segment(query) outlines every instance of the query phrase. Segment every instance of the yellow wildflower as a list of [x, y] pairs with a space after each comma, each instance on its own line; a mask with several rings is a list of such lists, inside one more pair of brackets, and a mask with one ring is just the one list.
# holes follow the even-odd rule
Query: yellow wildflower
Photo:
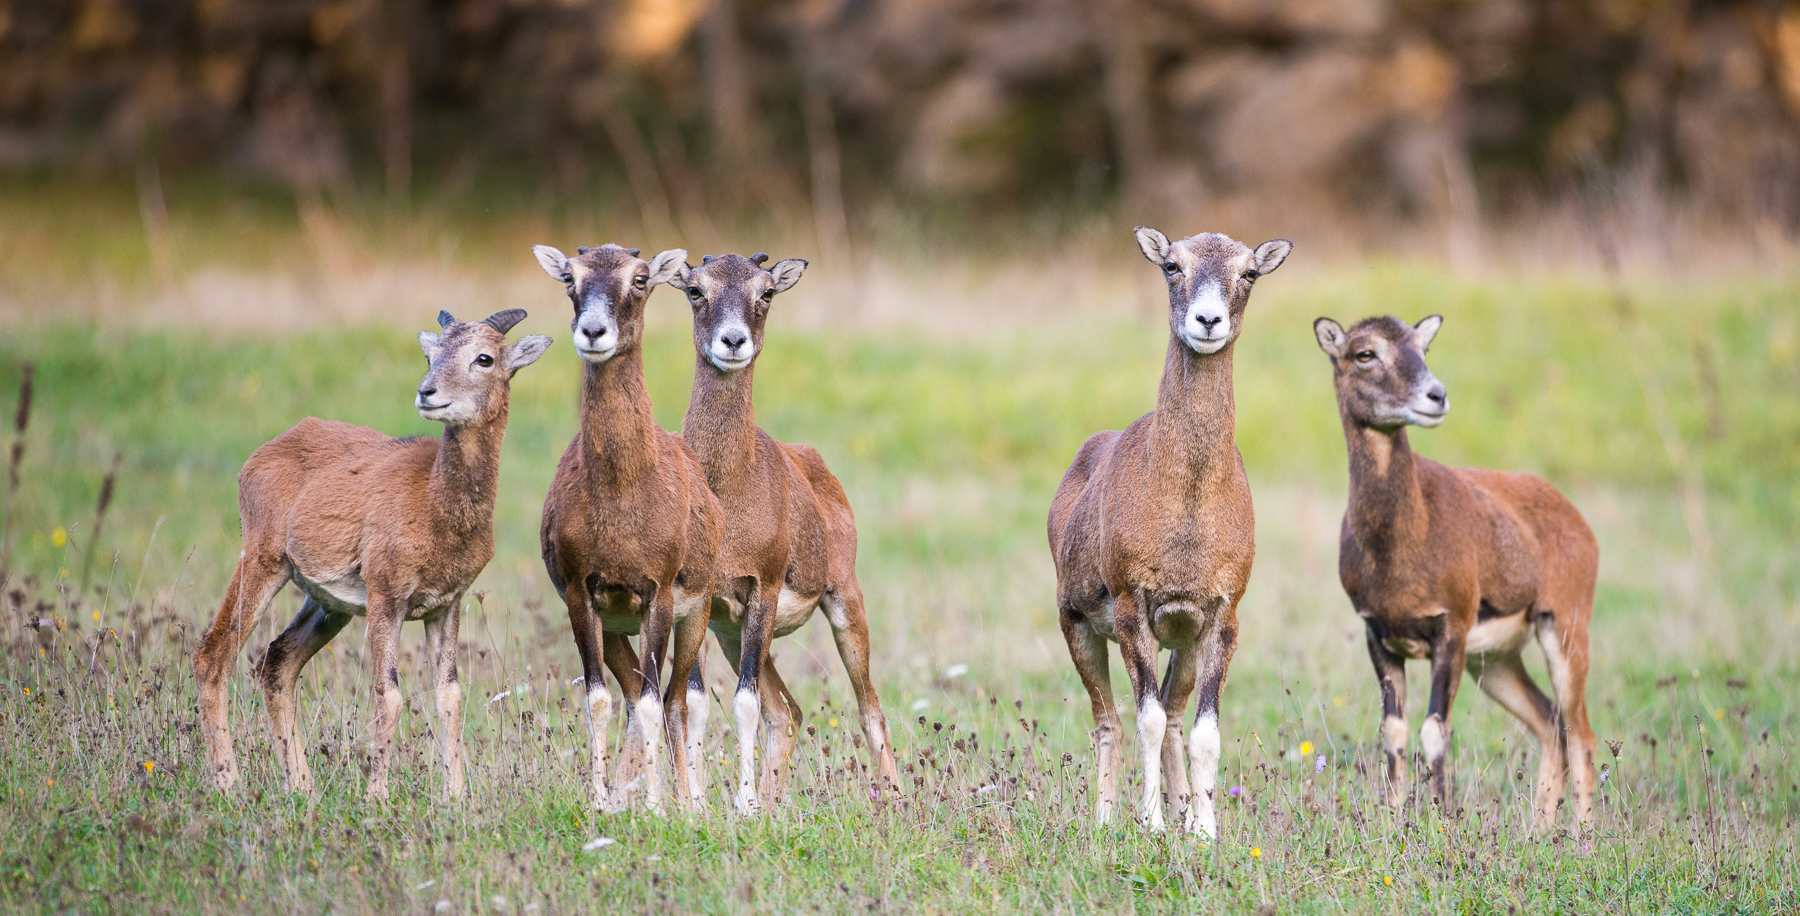
[[1301, 755], [1306, 756], [1313, 754], [1313, 744], [1309, 741], [1302, 741], [1299, 747], [1299, 751]]
[[1262, 855], [1261, 847], [1253, 847], [1251, 851], [1251, 855], [1255, 858], [1260, 859]]
[[53, 546], [59, 548], [63, 547], [67, 544], [68, 534], [66, 528], [60, 526], [53, 529], [50, 539]]

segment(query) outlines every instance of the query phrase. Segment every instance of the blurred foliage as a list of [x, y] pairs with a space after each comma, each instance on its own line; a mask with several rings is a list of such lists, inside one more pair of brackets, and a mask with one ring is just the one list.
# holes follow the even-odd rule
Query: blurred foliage
[[1511, 210], [1582, 187], [1674, 195], [1722, 218], [1768, 218], [1790, 228], [1800, 216], [1800, 8], [1769, 0], [1710, 3], [1657, 0], [1399, 2], [1392, 0], [78, 0], [0, 0], [0, 171], [155, 174], [157, 169], [212, 168], [278, 180], [303, 198], [348, 194], [363, 175], [400, 200], [423, 189], [458, 197], [493, 176], [520, 177], [557, 193], [599, 186], [634, 204], [650, 227], [808, 201], [827, 236], [844, 226], [844, 213], [899, 197], [952, 199], [983, 207], [1126, 201], [1167, 215], [1281, 204], [1454, 220]]

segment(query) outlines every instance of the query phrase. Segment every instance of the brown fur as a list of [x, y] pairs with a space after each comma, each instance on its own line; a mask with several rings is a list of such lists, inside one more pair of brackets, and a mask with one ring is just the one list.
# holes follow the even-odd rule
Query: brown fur
[[[1237, 636], [1236, 608], [1249, 580], [1254, 553], [1254, 515], [1249, 489], [1234, 439], [1233, 351], [1253, 279], [1278, 267], [1291, 245], [1278, 239], [1254, 251], [1222, 235], [1199, 235], [1171, 245], [1160, 233], [1139, 227], [1140, 246], [1169, 282], [1171, 333], [1156, 409], [1124, 430], [1097, 433], [1083, 444], [1057, 492], [1047, 521], [1050, 547], [1057, 570], [1059, 619], [1075, 665], [1090, 696], [1096, 726], [1097, 816], [1106, 821], [1116, 800], [1121, 726], [1111, 693], [1105, 640], [1118, 641], [1132, 686], [1147, 781], [1140, 815], [1154, 828], [1163, 824], [1158, 768], [1167, 771], [1169, 804], [1189, 831], [1214, 834], [1212, 799], [1216, 778], [1218, 701]], [[1193, 795], [1184, 767], [1180, 717], [1197, 681], [1199, 685]], [[1173, 653], [1160, 691], [1154, 665], [1162, 646]], [[1228, 312], [1228, 336], [1197, 342], [1196, 333], [1210, 333]], [[1217, 289], [1219, 309], [1201, 314], [1193, 305]]]
[[[697, 807], [704, 798], [679, 776], [689, 770], [687, 696], [671, 676], [666, 699], [660, 695], [661, 668], [671, 631], [674, 637], [673, 672], [691, 669], [703, 644], [722, 528], [721, 512], [687, 443], [656, 425], [643, 375], [642, 330], [647, 295], [662, 278], [653, 274], [686, 257], [684, 251], [663, 252], [652, 265], [636, 257], [634, 251], [611, 245], [583, 251], [573, 260], [541, 245], [537, 250], [545, 269], [566, 282], [575, 308], [576, 347], [586, 358], [581, 401], [581, 431], [562, 456], [545, 504], [541, 530], [543, 558], [552, 583], [564, 599], [583, 667], [590, 746], [591, 783], [597, 805], [614, 808], [624, 805], [629, 775], [640, 764], [632, 750], [640, 746], [649, 805], [660, 806], [662, 777], [657, 762], [658, 743], [665, 727], [680, 799]], [[601, 666], [612, 668], [628, 704], [635, 703], [618, 799], [606, 788], [606, 731], [611, 702]], [[643, 652], [641, 662], [625, 636], [641, 633]]]
[[[1421, 733], [1435, 801], [1446, 804], [1450, 793], [1448, 758], [1450, 712], [1465, 664], [1481, 687], [1522, 721], [1537, 736], [1541, 751], [1534, 822], [1541, 828], [1553, 826], [1562, 801], [1565, 758], [1573, 757], [1577, 824], [1592, 823], [1595, 742], [1585, 709], [1588, 633], [1598, 562], [1597, 542], [1577, 509], [1550, 485], [1532, 475], [1447, 467], [1411, 452], [1405, 424], [1437, 425], [1448, 410], [1447, 395], [1424, 364], [1424, 353], [1442, 320], [1432, 316], [1415, 328], [1392, 318], [1367, 318], [1346, 332], [1327, 318], [1315, 323], [1321, 346], [1332, 358], [1334, 379], [1349, 452], [1350, 496], [1341, 536], [1339, 579], [1367, 626], [1368, 647], [1382, 691], [1390, 802], [1398, 807], [1406, 797], [1405, 660], [1429, 657], [1433, 675], [1428, 717]], [[1553, 705], [1523, 668], [1519, 650], [1534, 634], [1545, 652], [1557, 698]]]
[[[463, 794], [460, 698], [455, 656], [462, 594], [493, 555], [492, 519], [512, 374], [538, 357], [550, 340], [535, 336], [507, 348], [503, 330], [486, 322], [456, 323], [443, 313], [444, 334], [420, 336], [432, 364], [417, 398], [423, 415], [453, 413], [442, 439], [398, 439], [347, 423], [307, 419], [258, 449], [246, 463], [239, 477], [243, 549], [227, 591], [195, 657], [201, 716], [213, 781], [227, 791], [239, 781], [227, 716], [226, 682], [237, 653], [281, 588], [292, 580], [308, 595], [299, 614], [269, 648], [257, 667], [289, 790], [311, 792], [314, 783], [295, 724], [294, 688], [305, 663], [356, 615], [365, 613], [374, 699], [368, 796], [386, 798], [388, 750], [401, 707], [397, 662], [399, 626], [405, 619], [425, 621], [450, 798]], [[514, 309], [490, 319], [508, 328], [525, 314]]]
[[[768, 307], [774, 295], [796, 283], [806, 262], [792, 259], [763, 270], [761, 259], [725, 254], [677, 276], [694, 309], [695, 387], [682, 428], [724, 510], [726, 529], [719, 560], [720, 593], [714, 604], [713, 631], [740, 677], [734, 704], [740, 743], [739, 810], [767, 809], [780, 799], [802, 713], [768, 656], [771, 639], [794, 632], [822, 605], [859, 703], [862, 729], [875, 758], [883, 788], [893, 790], [898, 783], [887, 725], [869, 672], [869, 637], [861, 590], [855, 575], [856, 535], [854, 516], [842, 487], [813, 447], [778, 442], [756, 426], [752, 401], [754, 362], [761, 350]], [[760, 715], [765, 744], [759, 795], [752, 738]], [[690, 690], [701, 690], [701, 668], [692, 668]], [[718, 356], [727, 339], [736, 346], [728, 360]]]

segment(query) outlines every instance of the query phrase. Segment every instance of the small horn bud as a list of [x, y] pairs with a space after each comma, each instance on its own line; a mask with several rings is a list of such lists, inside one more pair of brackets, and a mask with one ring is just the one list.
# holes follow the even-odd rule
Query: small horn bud
[[484, 319], [484, 323], [494, 328], [504, 335], [516, 325], [527, 317], [527, 311], [515, 308], [498, 312]]
[[702, 263], [703, 265], [708, 264], [715, 258], [711, 255], [703, 256]]
[[625, 249], [631, 256], [636, 257], [640, 255], [640, 249], [636, 248], [629, 248]]
[[440, 310], [437, 318], [440, 328], [446, 328], [457, 320], [446, 310]]
[[748, 259], [759, 266], [762, 266], [769, 257], [768, 253], [758, 253], [752, 256]]
[[577, 246], [577, 250], [578, 254], [586, 254], [590, 249], [586, 246]]

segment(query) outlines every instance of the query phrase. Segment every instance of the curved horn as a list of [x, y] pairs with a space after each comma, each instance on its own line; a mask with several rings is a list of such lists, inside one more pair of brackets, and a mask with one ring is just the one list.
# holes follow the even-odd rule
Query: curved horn
[[749, 260], [759, 266], [762, 266], [769, 257], [768, 253], [757, 253], [749, 258]]
[[446, 310], [440, 310], [437, 318], [440, 328], [446, 328], [457, 320]]
[[486, 318], [483, 322], [504, 334], [508, 332], [516, 325], [527, 317], [527, 311], [515, 308], [501, 311]]

